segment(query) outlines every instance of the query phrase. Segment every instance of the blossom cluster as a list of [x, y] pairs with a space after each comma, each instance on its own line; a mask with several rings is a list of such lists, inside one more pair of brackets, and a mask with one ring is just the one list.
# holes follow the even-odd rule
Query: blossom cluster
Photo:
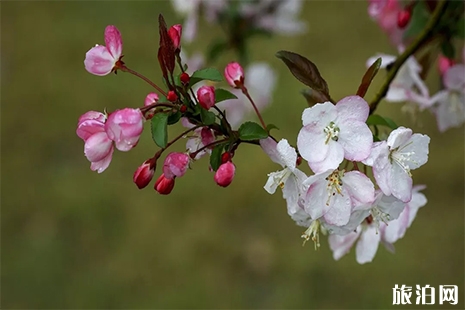
[[[239, 62], [229, 62], [221, 72], [213, 68], [205, 68], [203, 57], [198, 55], [187, 57], [182, 44], [194, 40], [197, 30], [197, 21], [202, 12], [210, 22], [223, 23], [227, 12], [234, 11], [240, 20], [247, 21], [245, 30], [261, 30], [292, 33], [304, 30], [302, 22], [295, 20], [301, 4], [300, 0], [237, 2], [226, 0], [193, 0], [189, 1], [173, 1], [176, 10], [186, 15], [185, 25], [178, 24], [167, 27], [163, 17], [159, 17], [160, 40], [158, 54], [163, 83], [163, 88], [127, 66], [123, 59], [123, 43], [121, 34], [115, 26], [105, 28], [104, 45], [96, 45], [86, 53], [84, 64], [89, 73], [99, 76], [120, 72], [132, 74], [151, 85], [155, 90], [145, 95], [143, 106], [136, 108], [126, 108], [110, 112], [88, 111], [79, 118], [76, 133], [84, 142], [84, 154], [91, 163], [91, 170], [101, 173], [109, 167], [114, 149], [128, 151], [137, 146], [145, 122], [149, 122], [152, 139], [159, 148], [154, 155], [145, 160], [134, 172], [133, 181], [139, 189], [147, 187], [154, 179], [159, 159], [176, 142], [185, 140], [185, 152], [169, 152], [164, 159], [160, 173], [152, 184], [158, 194], [167, 195], [173, 191], [177, 179], [183, 177], [202, 157], [208, 157], [213, 180], [218, 186], [229, 187], [237, 172], [233, 157], [243, 144], [258, 145], [273, 162], [281, 166], [280, 170], [269, 173], [263, 189], [272, 195], [280, 188], [287, 205], [287, 213], [296, 224], [306, 228], [301, 237], [306, 241], [313, 240], [316, 248], [320, 247], [320, 235], [328, 235], [329, 245], [336, 260], [342, 258], [355, 244], [356, 260], [361, 264], [373, 261], [380, 242], [392, 252], [395, 242], [404, 236], [416, 216], [418, 209], [426, 204], [423, 185], [414, 185], [412, 171], [424, 165], [428, 160], [430, 138], [374, 113], [382, 97], [391, 102], [413, 101], [421, 110], [428, 109], [436, 114], [440, 131], [460, 125], [465, 121], [465, 51], [461, 63], [441, 55], [437, 61], [444, 88], [431, 97], [424, 81], [424, 69], [413, 53], [421, 47], [421, 40], [412, 43], [410, 27], [423, 4], [416, 1], [403, 5], [397, 0], [369, 0], [368, 13], [384, 31], [401, 53], [398, 57], [381, 54], [367, 61], [367, 70], [357, 91], [337, 101], [330, 97], [328, 85], [313, 62], [293, 52], [281, 51], [276, 54], [299, 81], [309, 87], [305, 95], [310, 106], [302, 112], [302, 126], [295, 140], [275, 138], [271, 131], [277, 127], [264, 121], [261, 113], [269, 104], [277, 82], [275, 72], [265, 63], [255, 63], [243, 68]], [[369, 103], [364, 98], [379, 68], [385, 68], [389, 73], [385, 92]], [[182, 125], [184, 132], [172, 138], [168, 129], [175, 124]], [[446, 8], [439, 3], [431, 12], [433, 22]], [[227, 87], [220, 86], [223, 81], [227, 83]]]

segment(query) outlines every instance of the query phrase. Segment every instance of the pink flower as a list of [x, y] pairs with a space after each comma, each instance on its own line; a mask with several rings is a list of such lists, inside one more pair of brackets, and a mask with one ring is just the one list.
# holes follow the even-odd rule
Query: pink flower
[[227, 82], [229, 83], [229, 85], [235, 88], [240, 88], [241, 86], [244, 82], [244, 72], [242, 68], [239, 63], [235, 62], [230, 62], [225, 68], [224, 74]]
[[183, 153], [176, 152], [172, 152], [166, 157], [163, 168], [163, 172], [166, 178], [173, 179], [176, 177], [182, 177], [185, 173], [189, 166], [190, 158], [187, 154]]
[[342, 226], [348, 223], [353, 209], [362, 205], [371, 203], [375, 200], [374, 191], [374, 185], [367, 176], [358, 171], [352, 171], [348, 172], [336, 170], [329, 170], [325, 172], [311, 176], [302, 183], [308, 188], [304, 200], [304, 207], [306, 212], [315, 220], [323, 217], [324, 221], [331, 225]]
[[388, 35], [392, 43], [396, 46], [402, 43], [403, 38], [403, 30], [398, 27], [398, 14], [403, 10], [398, 0], [369, 0], [368, 12], [372, 19], [376, 20], [381, 29]]
[[157, 102], [159, 99], [159, 98], [158, 94], [152, 92], [147, 95], [145, 99], [144, 106], [148, 106], [153, 104]]
[[201, 86], [197, 91], [197, 96], [199, 103], [204, 109], [208, 110], [215, 105], [215, 88], [212, 86]]
[[169, 35], [173, 43], [173, 45], [177, 50], [180, 49], [181, 45], [182, 25], [178, 24], [171, 26], [168, 31], [168, 35]]
[[144, 188], [149, 184], [153, 177], [155, 171], [155, 167], [153, 166], [152, 165], [150, 160], [146, 160], [142, 165], [138, 167], [134, 174], [133, 179], [134, 182], [137, 186], [140, 189]]
[[335, 106], [330, 102], [315, 105], [304, 110], [302, 117], [304, 127], [299, 131], [297, 142], [298, 149], [302, 157], [307, 160], [310, 167], [315, 173], [320, 173], [330, 169], [335, 170], [343, 160], [345, 158], [351, 161], [360, 161], [368, 157], [370, 154], [373, 142], [372, 134], [366, 123], [369, 111], [369, 107], [366, 101], [362, 98], [358, 96], [350, 96], [340, 100]]
[[117, 110], [109, 115], [108, 119], [105, 125], [105, 130], [111, 140], [115, 141], [116, 148], [121, 151], [128, 151], [137, 145], [141, 134], [143, 130], [144, 117], [139, 109], [126, 108], [121, 110]]
[[112, 142], [107, 135], [104, 129], [106, 118], [104, 114], [94, 111], [88, 111], [79, 118], [78, 126], [76, 132], [79, 137], [84, 140], [85, 144], [84, 151], [86, 157], [91, 163], [91, 170], [100, 173], [104, 171], [109, 165], [112, 159], [113, 147]]
[[[207, 127], [201, 127], [203, 128], [198, 128], [193, 131], [194, 135], [188, 139], [186, 143], [186, 147], [190, 154], [191, 153], [196, 152], [205, 146], [215, 141], [215, 136], [213, 131]], [[208, 149], [204, 149], [196, 155], [194, 159], [197, 160], [204, 156], [206, 154], [212, 151]], [[181, 118], [181, 122], [184, 127], [190, 128], [195, 126], [189, 122], [187, 118]]]
[[86, 70], [91, 73], [95, 75], [102, 76], [106, 75], [117, 69], [119, 65], [120, 59], [122, 56], [122, 51], [123, 45], [121, 35], [118, 29], [115, 26], [111, 25], [106, 27], [105, 32], [105, 42], [106, 46], [97, 45], [89, 50], [86, 54], [86, 57], [84, 62]]
[[420, 134], [413, 134], [412, 130], [404, 127], [400, 127], [390, 133], [387, 141], [376, 142], [370, 155], [363, 163], [373, 167], [373, 171], [374, 177], [379, 187], [386, 196], [392, 195], [404, 202], [410, 202], [412, 195], [412, 179], [410, 171], [418, 168], [427, 162], [428, 158], [428, 147], [430, 139], [428, 136]]
[[154, 189], [159, 193], [163, 195], [167, 195], [170, 194], [173, 189], [175, 184], [175, 180], [174, 179], [166, 178], [164, 174], [162, 174], [157, 180], [154, 186]]
[[215, 174], [214, 179], [217, 184], [222, 187], [226, 187], [230, 185], [233, 180], [235, 173], [235, 165], [231, 162], [226, 162], [219, 167]]

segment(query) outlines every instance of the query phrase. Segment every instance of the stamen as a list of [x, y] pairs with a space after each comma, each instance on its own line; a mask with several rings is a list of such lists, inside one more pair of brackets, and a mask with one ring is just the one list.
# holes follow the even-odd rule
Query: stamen
[[302, 246], [304, 246], [306, 242], [310, 240], [311, 238], [314, 243], [315, 249], [316, 251], [320, 246], [319, 238], [320, 224], [319, 220], [316, 220], [311, 223], [309, 227], [300, 237], [304, 239]]
[[324, 132], [327, 136], [326, 141], [325, 139], [325, 144], [328, 144], [330, 139], [334, 141], [338, 141], [338, 137], [340, 130], [336, 125], [334, 122], [330, 122], [330, 124], [324, 128]]

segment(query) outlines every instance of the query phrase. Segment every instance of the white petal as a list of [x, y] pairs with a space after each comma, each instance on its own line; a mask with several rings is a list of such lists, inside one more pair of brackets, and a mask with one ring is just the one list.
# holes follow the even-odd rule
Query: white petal
[[333, 259], [338, 260], [343, 256], [348, 253], [360, 234], [360, 230], [357, 231], [359, 232], [353, 232], [349, 234], [342, 236], [333, 234], [328, 237], [329, 244], [331, 249], [333, 252]]
[[277, 150], [279, 153], [281, 159], [281, 163], [286, 167], [287, 167], [292, 171], [295, 169], [296, 165], [297, 158], [297, 154], [294, 148], [290, 146], [287, 140], [286, 139], [282, 139], [277, 145]]
[[336, 105], [336, 107], [338, 114], [337, 120], [344, 120], [348, 119], [355, 120], [363, 122], [366, 122], [369, 112], [369, 108], [368, 104], [364, 99], [359, 96], [349, 96], [340, 100]]
[[307, 159], [310, 167], [314, 173], [321, 173], [329, 169], [335, 170], [344, 159], [344, 151], [341, 145], [335, 141], [331, 140], [327, 145], [328, 149], [326, 157], [322, 161], [316, 162], [312, 162]]
[[388, 145], [391, 150], [395, 149], [402, 145], [406, 144], [412, 135], [412, 130], [401, 126], [391, 132], [387, 140]]
[[391, 174], [389, 178], [389, 187], [392, 193], [392, 195], [404, 202], [410, 201], [412, 196], [412, 179], [397, 163], [393, 163], [391, 171]]
[[373, 202], [375, 198], [374, 195], [374, 185], [368, 177], [362, 173], [358, 171], [351, 171], [344, 174], [342, 178], [343, 185], [353, 202], [356, 202], [351, 207], [356, 207], [364, 204], [368, 204]]
[[356, 246], [356, 259], [359, 264], [363, 264], [372, 261], [377, 251], [380, 239], [380, 234], [376, 232], [376, 227], [372, 226], [369, 226], [361, 233], [360, 238]]
[[336, 119], [337, 115], [337, 111], [335, 106], [330, 102], [323, 103], [319, 103], [310, 108], [305, 109], [302, 115], [303, 126], [311, 125], [314, 127], [319, 127], [322, 131], [324, 127], [325, 127], [332, 121]]

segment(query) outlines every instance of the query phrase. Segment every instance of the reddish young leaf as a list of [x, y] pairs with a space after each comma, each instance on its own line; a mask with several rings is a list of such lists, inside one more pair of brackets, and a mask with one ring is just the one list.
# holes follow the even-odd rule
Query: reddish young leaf
[[291, 52], [287, 51], [280, 51], [276, 53], [276, 57], [282, 60], [287, 66], [291, 72], [299, 81], [313, 89], [323, 94], [326, 98], [326, 100], [330, 100], [329, 90], [328, 86], [326, 82], [321, 75], [316, 65], [312, 62], [306, 58], [296, 53]]
[[[168, 71], [171, 73], [173, 73], [175, 66], [175, 48], [173, 44], [172, 40], [168, 34], [168, 30], [164, 18], [160, 13], [159, 18], [159, 33], [160, 37], [158, 58], [164, 63], [160, 64], [163, 72]], [[167, 77], [164, 78], [168, 81]]]
[[368, 69], [365, 73], [363, 77], [360, 85], [358, 89], [356, 94], [361, 97], [363, 98], [365, 95], [372, 81], [378, 72], [381, 65], [382, 59], [378, 58]]

